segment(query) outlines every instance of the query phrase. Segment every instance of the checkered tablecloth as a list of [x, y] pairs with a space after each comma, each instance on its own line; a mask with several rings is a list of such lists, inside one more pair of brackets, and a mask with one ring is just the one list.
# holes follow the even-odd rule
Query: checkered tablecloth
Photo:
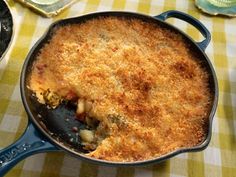
[[[186, 176], [195, 177], [236, 177], [236, 18], [233, 18], [209, 16], [203, 13], [196, 8], [193, 0], [189, 1], [185, 0], [171, 0], [167, 1], [161, 0], [81, 0], [77, 2], [72, 6], [56, 17], [51, 19], [43, 18], [17, 3], [12, 0], [8, 1], [14, 20], [14, 38], [8, 51], [5, 57], [0, 63], [0, 149], [5, 147], [12, 143], [21, 136], [25, 129], [28, 121], [26, 114], [21, 101], [19, 85], [19, 81], [20, 71], [27, 54], [32, 46], [42, 35], [53, 21], [64, 18], [76, 16], [91, 12], [109, 10], [120, 10], [133, 11], [151, 15], [156, 15], [168, 10], [173, 9], [185, 12], [197, 18], [208, 28], [212, 35], [212, 40], [206, 50], [207, 54], [214, 66], [217, 74], [219, 85], [219, 102], [217, 112], [213, 122], [212, 137], [211, 142], [207, 149], [203, 151], [194, 153], [184, 153], [159, 164], [145, 167], [131, 168], [120, 168], [100, 166], [83, 162], [62, 152], [48, 153], [44, 153], [32, 156], [17, 164], [6, 176], [9, 177], [55, 177], [59, 176], [66, 177], [116, 177], [165, 177], [163, 176], [180, 177]], [[188, 34], [197, 41], [203, 38], [196, 29], [180, 20], [171, 19], [167, 21], [173, 24]]]

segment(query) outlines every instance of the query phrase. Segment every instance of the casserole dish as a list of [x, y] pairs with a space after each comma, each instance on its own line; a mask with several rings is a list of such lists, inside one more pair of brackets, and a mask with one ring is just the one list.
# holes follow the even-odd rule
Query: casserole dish
[[[165, 160], [182, 152], [197, 151], [203, 150], [209, 144], [211, 136], [211, 126], [213, 117], [216, 110], [218, 98], [218, 87], [215, 73], [210, 61], [203, 51], [204, 51], [210, 41], [210, 33], [198, 20], [184, 13], [176, 11], [169, 11], [157, 16], [153, 17], [135, 13], [125, 12], [103, 12], [90, 14], [83, 16], [59, 21], [51, 25], [48, 32], [36, 43], [29, 53], [22, 69], [21, 78], [21, 92], [22, 100], [29, 118], [29, 124], [23, 136], [14, 144], [0, 152], [0, 174], [4, 174], [6, 172], [15, 164], [20, 160], [32, 154], [42, 152], [63, 150], [79, 158], [93, 162], [106, 165], [123, 166], [131, 166], [148, 164]], [[83, 154], [83, 150], [78, 143], [73, 146], [69, 143], [73, 135], [71, 131], [72, 126], [83, 127], [84, 125], [74, 119], [73, 111], [65, 105], [63, 105], [57, 109], [49, 109], [45, 106], [41, 106], [32, 96], [32, 92], [27, 87], [27, 79], [31, 71], [33, 63], [39, 51], [45, 43], [47, 43], [51, 36], [53, 31], [55, 28], [69, 24], [78, 24], [90, 19], [92, 19], [105, 16], [111, 16], [127, 18], [136, 18], [160, 25], [161, 27], [166, 28], [179, 34], [187, 41], [194, 53], [197, 53], [202, 65], [208, 73], [210, 90], [213, 97], [208, 121], [207, 134], [204, 141], [200, 144], [196, 146], [188, 148], [182, 148], [156, 158], [148, 160], [129, 162], [114, 162], [97, 159], [89, 157]], [[168, 17], [173, 17], [181, 19], [195, 26], [202, 34], [206, 38], [201, 42], [195, 42], [189, 37], [179, 30], [172, 26], [164, 22]], [[48, 119], [44, 119], [45, 116]]]

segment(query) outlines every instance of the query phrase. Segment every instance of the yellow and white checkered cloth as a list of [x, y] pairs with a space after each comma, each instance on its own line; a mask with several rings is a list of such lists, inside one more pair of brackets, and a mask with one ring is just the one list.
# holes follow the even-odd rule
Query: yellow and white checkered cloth
[[[178, 0], [165, 1], [163, 0], [81, 0], [77, 2], [71, 7], [53, 19], [47, 19], [37, 15], [28, 9], [13, 1], [9, 0], [8, 3], [12, 12], [14, 20], [14, 38], [5, 58], [0, 63], [0, 149], [6, 147], [20, 137], [26, 127], [28, 120], [20, 98], [19, 79], [21, 68], [27, 54], [32, 46], [43, 34], [52, 22], [59, 19], [76, 16], [95, 11], [114, 10], [118, 10], [133, 11], [151, 15], [157, 15], [168, 10], [175, 9], [189, 14], [197, 18], [208, 28], [212, 35], [212, 40], [206, 51], [216, 70], [219, 83], [219, 103], [216, 115], [213, 122], [213, 132], [211, 142], [207, 149], [201, 152], [193, 153], [184, 153], [159, 164], [146, 167], [130, 168], [119, 168], [99, 166], [83, 162], [77, 159], [67, 155], [62, 152], [54, 153], [45, 153], [32, 156], [21, 162], [12, 169], [6, 176], [9, 177], [73, 177], [77, 176], [84, 177], [160, 177], [168, 176], [175, 177], [182, 177], [186, 176], [195, 177], [236, 177], [236, 18], [217, 17], [205, 15], [194, 6], [194, 1]], [[202, 40], [200, 33], [194, 28], [179, 20], [171, 19], [168, 21], [187, 33], [196, 40]]]

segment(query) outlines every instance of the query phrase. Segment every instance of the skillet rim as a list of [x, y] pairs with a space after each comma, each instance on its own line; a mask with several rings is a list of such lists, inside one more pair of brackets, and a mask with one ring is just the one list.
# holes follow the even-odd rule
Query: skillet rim
[[[91, 162], [110, 166], [138, 166], [161, 162], [182, 153], [187, 152], [195, 152], [204, 150], [210, 142], [212, 133], [212, 125], [218, 102], [218, 94], [219, 96], [218, 84], [216, 74], [213, 66], [211, 62], [205, 53], [197, 44], [192, 38], [182, 31], [174, 26], [159, 19], [155, 17], [141, 13], [124, 11], [103, 11], [99, 12], [90, 13], [76, 17], [59, 20], [51, 24], [46, 31], [38, 40], [33, 46], [30, 50], [26, 58], [22, 68], [20, 79], [20, 89], [22, 101], [30, 121], [32, 122], [37, 129], [39, 131], [54, 145], [58, 148], [80, 159]], [[211, 81], [213, 85], [214, 92], [212, 106], [210, 114], [209, 113], [208, 130], [207, 135], [204, 141], [200, 144], [196, 146], [187, 148], [181, 148], [166, 154], [159, 157], [154, 158], [146, 160], [130, 162], [116, 162], [98, 159], [90, 157], [78, 152], [67, 146], [63, 144], [51, 136], [34, 117], [28, 105], [26, 97], [25, 90], [27, 87], [26, 80], [27, 82], [28, 68], [32, 65], [29, 63], [35, 60], [32, 56], [38, 46], [43, 44], [45, 40], [49, 37], [50, 39], [50, 33], [55, 26], [62, 26], [65, 24], [77, 23], [81, 23], [90, 19], [96, 18], [100, 16], [113, 16], [132, 17], [148, 21], [152, 21], [166, 28], [176, 32], [183, 36], [187, 41], [192, 43], [190, 44], [196, 48], [194, 49], [199, 51], [206, 62], [205, 66], [210, 69], [206, 69], [211, 76]]]

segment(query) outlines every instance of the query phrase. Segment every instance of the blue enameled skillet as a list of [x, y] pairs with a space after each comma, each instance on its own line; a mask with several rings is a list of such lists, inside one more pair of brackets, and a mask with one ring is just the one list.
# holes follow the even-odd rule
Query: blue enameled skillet
[[[86, 160], [90, 162], [94, 162], [101, 165], [122, 166], [133, 166], [144, 165], [152, 163], [157, 163], [161, 161], [166, 160], [178, 154], [185, 152], [201, 151], [209, 144], [211, 137], [212, 120], [216, 110], [218, 99], [218, 87], [216, 75], [212, 65], [210, 61], [204, 52], [211, 39], [210, 33], [201, 22], [189, 15], [178, 11], [168, 11], [153, 17], [141, 14], [128, 12], [113, 12], [104, 12], [94, 13], [78, 17], [58, 21], [52, 24], [46, 33], [33, 47], [30, 51], [26, 59], [22, 69], [20, 85], [22, 101], [29, 118], [28, 126], [25, 132], [20, 139], [10, 146], [0, 151], [0, 176], [4, 175], [4, 174], [18, 162], [26, 157], [37, 153], [62, 150], [82, 160]], [[73, 126], [81, 127], [86, 126], [74, 119], [75, 115], [73, 106], [62, 105], [55, 110], [49, 109], [44, 105], [39, 104], [31, 92], [27, 87], [27, 78], [31, 71], [33, 61], [35, 60], [37, 54], [44, 44], [48, 42], [51, 38], [53, 29], [64, 25], [77, 23], [78, 24], [90, 19], [96, 18], [102, 16], [121, 16], [127, 18], [137, 18], [149, 22], [157, 24], [164, 28], [167, 28], [170, 32], [179, 33], [191, 47], [191, 52], [198, 56], [198, 59], [201, 60], [202, 67], [204, 67], [209, 74], [209, 86], [214, 98], [212, 104], [211, 111], [209, 115], [208, 132], [204, 141], [200, 144], [194, 147], [186, 148], [182, 148], [159, 157], [144, 161], [126, 162], [111, 162], [88, 157], [84, 155], [80, 144], [80, 140], [76, 134], [72, 129]], [[191, 24], [196, 27], [205, 38], [202, 42], [195, 42], [187, 35], [173, 26], [164, 22], [166, 19], [171, 17], [178, 18]]]

